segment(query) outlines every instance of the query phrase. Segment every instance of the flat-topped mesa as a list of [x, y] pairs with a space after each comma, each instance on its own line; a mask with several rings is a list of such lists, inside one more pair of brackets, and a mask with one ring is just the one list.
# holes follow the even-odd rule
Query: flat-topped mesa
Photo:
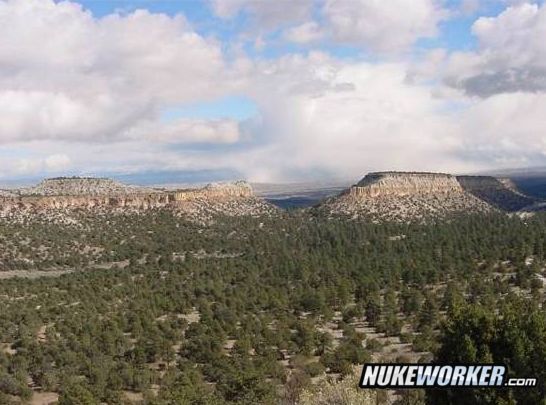
[[359, 182], [340, 195], [328, 200], [317, 208], [335, 215], [347, 215], [353, 217], [367, 217], [374, 220], [403, 222], [410, 221], [426, 221], [432, 218], [441, 218], [456, 214], [471, 212], [486, 212], [492, 209], [490, 205], [465, 191], [454, 175], [440, 173], [405, 172], [378, 172], [368, 174]]
[[210, 195], [228, 196], [235, 197], [250, 197], [254, 196], [252, 187], [245, 181], [237, 181], [229, 183], [212, 183], [203, 188], [203, 192], [204, 192]]
[[180, 190], [175, 193], [174, 198], [175, 201], [186, 201], [194, 198], [223, 199], [252, 198], [254, 195], [252, 188], [246, 181], [237, 181], [236, 182], [226, 183], [211, 183], [202, 188], [198, 189]]
[[154, 207], [165, 206], [174, 200], [168, 193], [144, 193], [100, 195], [23, 195], [12, 198], [0, 198], [0, 207], [3, 211], [32, 209], [40, 211], [46, 210], [71, 209], [115, 208], [124, 208], [145, 209]]
[[202, 188], [166, 191], [129, 186], [107, 179], [79, 178], [59, 178], [45, 180], [35, 187], [17, 190], [10, 194], [0, 195], [0, 211], [5, 215], [22, 211], [41, 211], [65, 209], [134, 209], [139, 210], [153, 208], [169, 207], [183, 211], [197, 211], [205, 209], [215, 209], [221, 212], [227, 207], [235, 213], [238, 205], [254, 206], [266, 204], [253, 196], [252, 189], [248, 183], [241, 181], [232, 183], [210, 184]]
[[458, 176], [457, 179], [465, 191], [485, 201], [494, 206], [506, 211], [517, 211], [532, 205], [539, 200], [523, 194], [511, 180], [507, 178], [497, 178], [489, 176]]
[[431, 194], [460, 193], [464, 192], [456, 177], [449, 174], [437, 173], [413, 172], [375, 172], [367, 175], [359, 182], [348, 190], [349, 195], [356, 198], [363, 197], [389, 197]]
[[18, 191], [22, 195], [59, 196], [83, 196], [112, 195], [122, 195], [136, 193], [153, 192], [153, 190], [141, 187], [126, 185], [108, 178], [76, 177], [60, 177], [56, 178], [45, 179], [35, 186], [27, 188], [23, 188]]
[[277, 208], [258, 197], [255, 197], [251, 187], [247, 182], [240, 181], [232, 183], [211, 184], [199, 189], [179, 190], [172, 194], [173, 199], [172, 206], [190, 216], [210, 218], [215, 215], [219, 214], [223, 216], [249, 216], [256, 217], [277, 215], [278, 211]]
[[520, 195], [525, 196], [522, 192], [520, 192], [515, 184], [511, 179], [507, 178], [488, 176], [483, 176], [461, 175], [456, 178], [465, 190], [508, 190]]

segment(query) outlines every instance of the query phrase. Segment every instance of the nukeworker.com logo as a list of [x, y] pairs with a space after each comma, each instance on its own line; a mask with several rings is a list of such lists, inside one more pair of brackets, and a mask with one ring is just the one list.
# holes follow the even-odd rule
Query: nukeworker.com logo
[[507, 378], [506, 366], [499, 364], [414, 364], [372, 363], [374, 364], [364, 364], [359, 386], [363, 388], [422, 388], [431, 387], [435, 388], [474, 387], [532, 387], [536, 385], [536, 378]]

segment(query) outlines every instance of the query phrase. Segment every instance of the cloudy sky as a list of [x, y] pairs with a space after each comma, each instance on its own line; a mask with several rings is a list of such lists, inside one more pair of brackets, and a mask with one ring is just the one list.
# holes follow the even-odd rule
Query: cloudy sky
[[155, 173], [180, 173], [190, 177], [243, 178], [254, 181], [292, 181], [336, 178], [357, 179], [370, 170], [417, 170], [467, 172], [501, 168], [546, 166], [546, 7], [543, 2], [492, 0], [133, 0], [106, 1], [0, 0], [0, 180], [64, 174], [121, 175]]

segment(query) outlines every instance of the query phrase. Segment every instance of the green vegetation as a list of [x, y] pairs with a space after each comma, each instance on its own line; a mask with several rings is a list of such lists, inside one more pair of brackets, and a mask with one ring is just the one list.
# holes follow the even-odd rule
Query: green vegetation
[[[295, 403], [302, 393], [303, 403], [312, 403], [313, 381], [353, 374], [353, 366], [385, 355], [382, 344], [360, 324], [413, 345], [413, 352], [433, 352], [438, 361], [505, 361], [514, 376], [536, 376], [541, 384], [536, 389], [507, 391], [433, 392], [426, 396], [429, 403], [539, 403], [545, 399], [546, 322], [542, 305], [545, 290], [537, 277], [544, 270], [546, 242], [546, 215], [539, 215], [523, 220], [502, 215], [472, 216], [437, 224], [381, 224], [316, 218], [296, 212], [275, 218], [219, 218], [208, 227], [192, 223], [168, 211], [159, 210], [141, 214], [91, 216], [82, 212], [75, 223], [63, 225], [43, 222], [1, 223], [0, 236], [2, 270], [71, 269], [75, 271], [55, 278], [0, 279], [0, 403], [31, 398], [33, 391], [57, 392], [61, 404], [125, 403], [130, 395], [147, 404]], [[421, 390], [399, 396], [400, 403], [423, 403]]]
[[522, 299], [511, 294], [510, 297], [500, 302], [497, 313], [481, 305], [471, 305], [455, 308], [444, 325], [436, 360], [440, 362], [455, 363], [504, 363], [508, 368], [508, 378], [523, 378], [530, 377], [537, 378], [537, 387], [530, 389], [498, 390], [487, 389], [477, 390], [432, 390], [429, 396], [432, 403], [477, 404], [537, 404], [544, 403], [546, 376], [546, 315], [534, 300]]

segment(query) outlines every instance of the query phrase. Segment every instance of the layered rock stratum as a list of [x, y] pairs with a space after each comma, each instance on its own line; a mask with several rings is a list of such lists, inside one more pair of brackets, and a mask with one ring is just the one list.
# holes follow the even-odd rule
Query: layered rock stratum
[[[209, 218], [214, 215], [227, 215], [234, 216], [245, 215], [258, 216], [275, 214], [276, 208], [255, 196], [250, 185], [242, 181], [230, 183], [214, 183], [201, 188], [175, 189], [166, 190], [126, 185], [109, 179], [99, 178], [62, 177], [47, 179], [32, 187], [9, 190], [0, 190], [0, 217], [23, 218], [36, 214], [44, 218], [56, 218], [70, 217], [70, 213], [79, 210], [92, 210], [96, 212], [132, 212], [158, 208], [168, 208], [196, 219]], [[317, 208], [317, 212], [329, 215], [369, 218], [373, 220], [401, 221], [428, 220], [432, 218], [442, 218], [461, 213], [483, 213], [502, 210], [509, 212], [525, 210], [529, 207], [542, 207], [541, 202], [520, 192], [510, 180], [485, 176], [457, 176], [441, 173], [405, 172], [375, 172], [367, 175], [360, 181], [337, 196], [327, 199]]]
[[109, 179], [73, 177], [75, 178], [63, 178], [47, 179], [33, 187], [11, 190], [0, 194], [0, 214], [4, 217], [22, 216], [34, 213], [45, 214], [52, 212], [69, 212], [74, 210], [119, 211], [138, 211], [156, 208], [170, 208], [197, 218], [214, 214], [237, 215], [250, 215], [257, 216], [273, 212], [274, 208], [262, 200], [254, 196], [251, 186], [247, 182], [220, 183], [210, 184], [202, 188], [171, 190], [154, 189], [125, 185]]
[[369, 218], [374, 220], [407, 221], [441, 218], [462, 213], [483, 213], [497, 210], [512, 211], [519, 210], [533, 203], [533, 199], [519, 192], [512, 183], [506, 180], [487, 176], [457, 176], [441, 173], [405, 172], [377, 172], [368, 174], [359, 182], [338, 196], [329, 199], [319, 206], [319, 210], [325, 211], [330, 214]]

